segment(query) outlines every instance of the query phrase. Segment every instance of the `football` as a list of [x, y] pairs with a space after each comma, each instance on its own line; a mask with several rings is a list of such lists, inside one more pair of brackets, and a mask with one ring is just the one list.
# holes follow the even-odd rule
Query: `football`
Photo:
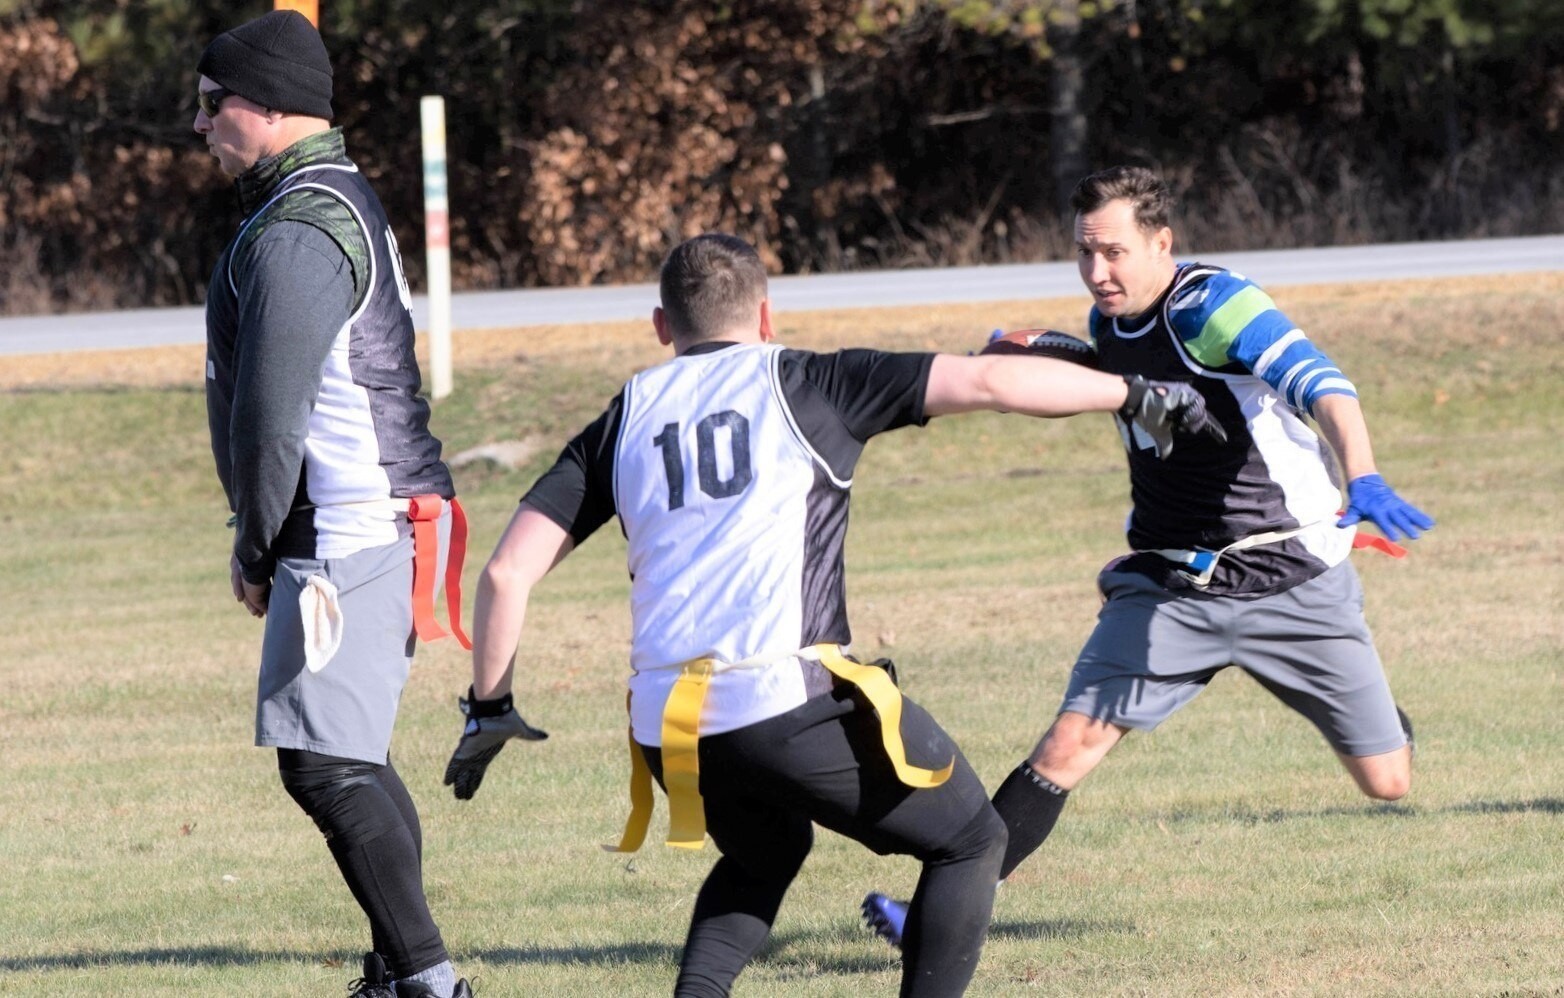
[[1043, 329], [1033, 329], [1010, 332], [995, 331], [980, 354], [1009, 354], [1048, 357], [1067, 361], [1094, 368], [1098, 366], [1095, 352], [1090, 344], [1066, 333]]

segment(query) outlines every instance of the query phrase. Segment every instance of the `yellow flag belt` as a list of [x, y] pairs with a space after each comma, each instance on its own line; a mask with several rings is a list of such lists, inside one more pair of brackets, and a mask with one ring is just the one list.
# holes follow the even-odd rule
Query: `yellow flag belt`
[[[711, 658], [701, 658], [685, 663], [664, 707], [662, 726], [662, 755], [665, 785], [669, 802], [670, 826], [667, 844], [676, 848], [700, 849], [705, 837], [704, 804], [699, 791], [698, 745], [700, 716], [707, 688], [719, 662]], [[902, 784], [919, 789], [938, 787], [948, 779], [954, 767], [954, 758], [938, 771], [910, 765], [900, 733], [902, 697], [887, 671], [877, 666], [861, 664], [843, 655], [838, 644], [820, 644], [805, 650], [799, 657], [816, 659], [836, 677], [853, 684], [869, 701], [879, 717], [883, 747]], [[631, 775], [630, 786], [631, 812], [618, 846], [603, 846], [610, 852], [634, 852], [642, 846], [649, 827], [653, 805], [652, 776], [632, 732], [630, 736]]]

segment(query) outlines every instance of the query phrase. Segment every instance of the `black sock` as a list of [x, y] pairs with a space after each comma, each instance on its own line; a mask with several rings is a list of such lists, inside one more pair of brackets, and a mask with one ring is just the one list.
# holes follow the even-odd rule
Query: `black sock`
[[993, 805], [1008, 829], [1009, 839], [1000, 873], [1000, 880], [1006, 879], [1023, 860], [1043, 844], [1051, 832], [1063, 808], [1069, 792], [1033, 771], [1027, 763], [1023, 763], [1008, 776], [993, 796]]

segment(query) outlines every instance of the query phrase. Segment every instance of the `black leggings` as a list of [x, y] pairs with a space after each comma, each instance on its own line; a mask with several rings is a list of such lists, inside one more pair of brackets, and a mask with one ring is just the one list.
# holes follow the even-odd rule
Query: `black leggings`
[[421, 827], [413, 801], [390, 761], [383, 765], [289, 749], [277, 750], [281, 781], [292, 797], [320, 829], [350, 891], [370, 921], [373, 950], [385, 957], [393, 977], [406, 977], [448, 960], [448, 955], [428, 908], [421, 882]]
[[[812, 846], [812, 821], [847, 836], [880, 853], [913, 855], [924, 865], [910, 908], [903, 940], [902, 998], [944, 998], [965, 993], [986, 936], [1007, 833], [979, 781], [950, 738], [926, 712], [904, 697], [901, 729], [910, 762], [938, 768], [955, 756], [957, 765], [948, 781], [937, 789], [913, 790], [900, 782], [884, 753], [876, 714], [844, 688], [782, 715], [735, 731], [699, 739], [698, 756], [708, 832], [722, 854], [699, 891], [681, 963], [675, 998], [713, 998], [728, 995], [733, 981], [766, 940], [782, 899]], [[660, 749], [641, 747], [653, 774], [662, 782]]]

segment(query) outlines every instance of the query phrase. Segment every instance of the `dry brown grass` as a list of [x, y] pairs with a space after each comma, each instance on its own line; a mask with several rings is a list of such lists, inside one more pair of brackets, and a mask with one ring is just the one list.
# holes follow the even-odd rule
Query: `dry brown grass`
[[[1075, 795], [1057, 832], [1003, 889], [972, 995], [1533, 996], [1564, 993], [1564, 848], [1558, 718], [1564, 686], [1564, 412], [1553, 403], [1564, 377], [1564, 275], [1281, 290], [1281, 305], [1334, 352], [1368, 393], [1380, 460], [1391, 480], [1441, 521], [1406, 561], [1359, 556], [1371, 621], [1398, 697], [1419, 722], [1418, 778], [1407, 800], [1389, 808], [1361, 800], [1315, 732], [1244, 676], [1227, 674], [1153, 736], [1129, 738]], [[225, 511], [207, 457], [195, 348], [0, 363], [0, 421], [24, 446], [0, 451], [0, 492], [24, 498], [0, 513], [6, 543], [0, 606], [12, 633], [0, 677], [0, 994], [336, 994], [350, 976], [365, 933], [316, 833], [276, 784], [271, 759], [249, 747], [257, 628], [227, 595]], [[481, 995], [666, 995], [693, 894], [714, 855], [650, 847], [630, 861], [597, 850], [624, 818], [623, 676], [627, 621], [623, 538], [610, 526], [584, 545], [534, 593], [517, 685], [524, 712], [554, 737], [499, 757], [476, 801], [457, 804], [438, 781], [460, 723], [452, 703], [466, 681], [466, 657], [447, 641], [420, 650], [398, 722], [397, 760], [424, 815], [431, 902], [464, 972], [481, 975]], [[990, 787], [1019, 760], [1050, 715], [1096, 604], [1091, 575], [1122, 546], [1123, 455], [1104, 421], [971, 416], [888, 435], [867, 448], [857, 476], [848, 551], [850, 608], [859, 642], [897, 657], [907, 688], [955, 734]], [[630, 369], [665, 356], [641, 323], [584, 328], [469, 332], [456, 336], [457, 390], [435, 413], [452, 449], [536, 432], [555, 448]], [[914, 866], [823, 833], [780, 916], [773, 943], [740, 980], [737, 992], [808, 997], [894, 993], [896, 958], [857, 929], [854, 907], [866, 889], [909, 890]], [[799, 346], [971, 347], [993, 326], [1080, 325], [1079, 301], [781, 316], [781, 338]], [[531, 472], [458, 473], [474, 528], [470, 580]]]

